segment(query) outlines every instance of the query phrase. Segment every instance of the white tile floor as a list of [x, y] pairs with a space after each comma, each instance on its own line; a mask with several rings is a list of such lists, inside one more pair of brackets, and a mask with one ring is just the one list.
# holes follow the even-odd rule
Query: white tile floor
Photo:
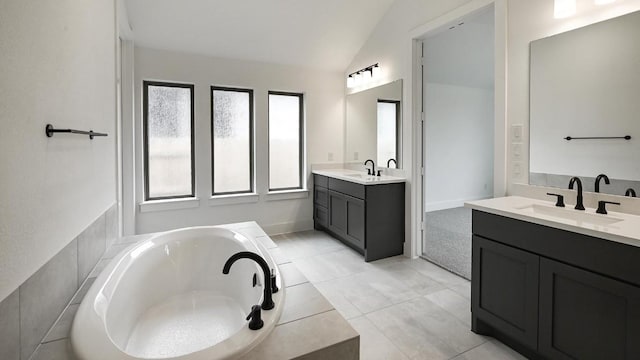
[[273, 236], [282, 256], [288, 258], [352, 325], [361, 335], [361, 360], [378, 359], [445, 359], [468, 360], [482, 359], [503, 360], [524, 358], [495, 339], [477, 335], [470, 331], [470, 282], [422, 259], [410, 259], [400, 256], [365, 264], [363, 257], [324, 232], [309, 231]]

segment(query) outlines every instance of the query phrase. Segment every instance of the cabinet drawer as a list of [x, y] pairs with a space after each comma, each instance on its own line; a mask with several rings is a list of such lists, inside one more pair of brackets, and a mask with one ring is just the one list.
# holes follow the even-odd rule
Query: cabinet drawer
[[319, 205], [324, 207], [328, 207], [328, 189], [323, 187], [315, 186], [314, 189], [314, 203], [315, 205]]
[[357, 198], [361, 199], [365, 199], [365, 185], [358, 184], [333, 178], [329, 178], [329, 189], [335, 191]]
[[316, 224], [324, 227], [327, 227], [328, 223], [328, 209], [324, 207], [315, 205], [314, 208], [314, 220]]
[[326, 188], [328, 187], [328, 177], [316, 174], [314, 174], [314, 185], [316, 186], [320, 186]]

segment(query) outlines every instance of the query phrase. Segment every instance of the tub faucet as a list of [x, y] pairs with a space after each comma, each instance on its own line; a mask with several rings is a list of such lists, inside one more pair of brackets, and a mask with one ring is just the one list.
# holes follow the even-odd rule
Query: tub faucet
[[583, 193], [582, 195], [583, 190], [581, 181], [578, 177], [574, 177], [570, 180], [568, 188], [573, 190], [574, 184], [575, 183], [577, 183], [577, 198], [575, 208], [577, 210], [585, 210], [583, 203]]
[[375, 164], [373, 160], [369, 159], [367, 159], [364, 163], [365, 167], [370, 161], [372, 165], [372, 167], [371, 169], [367, 168], [368, 175], [376, 175], [375, 172]]
[[607, 175], [603, 174], [601, 174], [597, 176], [595, 182], [595, 192], [598, 193], [600, 192], [600, 182], [603, 178], [605, 182], [605, 184], [609, 185], [610, 183], [610, 181]]
[[632, 188], [628, 188], [625, 192], [625, 196], [634, 197], [636, 197], [636, 193], [634, 189]]
[[276, 277], [271, 275], [271, 271], [266, 261], [259, 255], [255, 253], [247, 251], [241, 251], [231, 256], [225, 263], [223, 269], [223, 274], [228, 274], [232, 265], [238, 260], [244, 258], [255, 261], [262, 269], [264, 274], [264, 298], [261, 307], [264, 310], [269, 310], [275, 307], [272, 297], [273, 291], [272, 286], [275, 282], [273, 278]]

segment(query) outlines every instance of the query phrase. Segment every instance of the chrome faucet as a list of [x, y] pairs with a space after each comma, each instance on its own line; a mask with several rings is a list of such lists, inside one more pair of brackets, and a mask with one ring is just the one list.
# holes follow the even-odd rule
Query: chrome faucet
[[583, 189], [581, 180], [577, 177], [572, 177], [570, 180], [568, 188], [573, 190], [574, 184], [575, 183], [577, 183], [577, 198], [575, 208], [577, 210], [585, 210], [583, 203]]
[[595, 192], [598, 193], [600, 192], [600, 182], [603, 178], [605, 180], [605, 184], [609, 185], [610, 183], [610, 181], [607, 175], [603, 174], [601, 174], [597, 176], [595, 182]]
[[279, 290], [275, 286], [275, 274], [272, 274], [268, 264], [261, 256], [255, 253], [247, 251], [243, 251], [233, 254], [225, 263], [223, 269], [223, 274], [228, 274], [232, 265], [238, 260], [244, 258], [255, 261], [262, 269], [264, 274], [264, 295], [261, 307], [264, 310], [268, 310], [273, 309], [275, 306], [271, 295]]
[[390, 162], [393, 161], [395, 166], [394, 166], [397, 170], [397, 163], [395, 159], [391, 158], [390, 158], [387, 163], [387, 168], [390, 168]]
[[364, 163], [365, 167], [370, 161], [372, 165], [372, 167], [371, 169], [367, 168], [368, 175], [376, 175], [375, 172], [375, 164], [373, 160], [369, 159], [367, 159]]

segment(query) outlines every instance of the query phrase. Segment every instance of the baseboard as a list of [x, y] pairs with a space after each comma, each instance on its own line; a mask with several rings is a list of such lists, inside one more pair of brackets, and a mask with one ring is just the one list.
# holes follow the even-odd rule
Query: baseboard
[[310, 220], [298, 221], [272, 224], [261, 226], [264, 231], [269, 235], [275, 235], [295, 232], [302, 231], [313, 230], [313, 221], [311, 218]]
[[481, 195], [477, 196], [473, 196], [468, 198], [462, 199], [450, 200], [438, 202], [433, 202], [425, 204], [425, 212], [428, 212], [449, 209], [464, 206], [464, 203], [468, 201], [482, 200], [483, 199], [492, 198], [492, 195]]

